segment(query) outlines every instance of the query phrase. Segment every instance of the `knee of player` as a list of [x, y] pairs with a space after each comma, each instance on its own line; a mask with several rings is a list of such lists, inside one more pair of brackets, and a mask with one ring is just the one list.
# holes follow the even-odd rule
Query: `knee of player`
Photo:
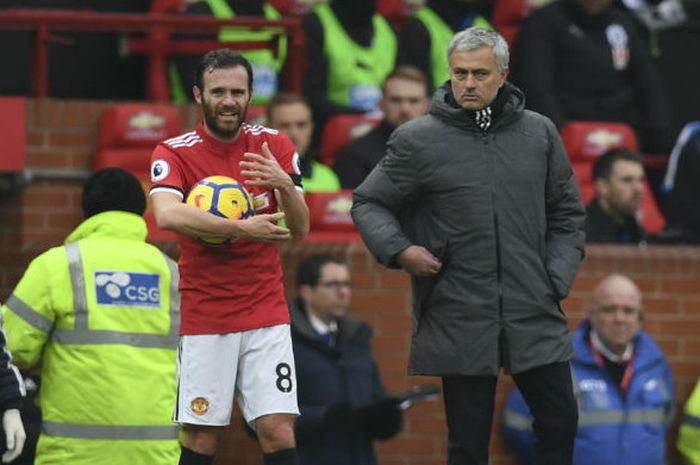
[[183, 439], [183, 445], [188, 448], [200, 454], [211, 455], [215, 454], [217, 446], [217, 440], [220, 428], [216, 427], [206, 427], [190, 425], [185, 425], [183, 428], [184, 432]]
[[255, 422], [258, 439], [264, 452], [269, 452], [291, 448], [295, 446], [293, 427], [296, 415], [274, 414], [272, 415], [267, 415], [257, 418]]

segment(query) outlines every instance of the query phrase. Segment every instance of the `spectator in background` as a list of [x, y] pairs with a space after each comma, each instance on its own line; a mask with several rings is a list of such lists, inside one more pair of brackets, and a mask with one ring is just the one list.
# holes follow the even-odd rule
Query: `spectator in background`
[[419, 70], [410, 66], [399, 66], [387, 78], [383, 87], [383, 95], [380, 101], [380, 108], [384, 114], [384, 118], [379, 125], [363, 136], [354, 140], [340, 151], [336, 158], [333, 168], [340, 180], [341, 188], [346, 189], [353, 189], [359, 185], [384, 155], [386, 151], [386, 144], [391, 134], [395, 128], [408, 121], [427, 112], [430, 105], [430, 100], [428, 92], [428, 83], [424, 74]]
[[[271, 49], [241, 50], [240, 54], [248, 59], [253, 67], [254, 79], [252, 105], [265, 105], [281, 87], [279, 79], [286, 58], [287, 48], [287, 39], [285, 35], [279, 42], [278, 56], [276, 57]], [[253, 17], [263, 17], [269, 20], [281, 19], [280, 13], [270, 4], [262, 0], [205, 0], [189, 3], [183, 14], [212, 16], [218, 19], [232, 19], [238, 16]], [[199, 61], [199, 54], [193, 55], [180, 55], [171, 62], [169, 72], [172, 102], [183, 103], [194, 101], [192, 89], [195, 84], [195, 76], [191, 74]], [[209, 37], [205, 35], [181, 34], [179, 38], [216, 40], [233, 43], [228, 46], [235, 48], [235, 42], [254, 41], [266, 41], [278, 36], [273, 31], [263, 29], [255, 31], [248, 27], [227, 26], [220, 29], [217, 35]]]
[[[0, 429], [0, 451], [2, 464], [12, 462], [22, 454], [25, 445], [26, 435], [20, 413], [26, 396], [25, 384], [19, 370], [12, 363], [12, 357], [7, 348], [7, 343], [4, 328], [0, 327], [0, 412], [2, 421]], [[0, 318], [0, 325], [3, 319]]]
[[331, 0], [329, 4], [319, 4], [303, 20], [303, 26], [307, 37], [308, 65], [304, 81], [304, 93], [312, 105], [317, 131], [321, 131], [327, 119], [335, 114], [348, 113], [358, 114], [378, 111], [382, 84], [395, 65], [397, 44], [395, 33], [390, 25], [377, 11], [377, 0]]
[[610, 150], [598, 158], [592, 166], [592, 175], [595, 187], [595, 196], [587, 207], [586, 228], [586, 242], [593, 243], [642, 244], [648, 239], [646, 232], [637, 219], [637, 212], [641, 204], [645, 179], [641, 155], [629, 149], [620, 148]]
[[3, 308], [5, 329], [9, 337], [8, 345], [18, 366], [27, 369], [37, 368], [41, 376], [40, 406], [43, 417], [43, 426], [36, 450], [36, 465], [70, 464], [75, 465], [131, 464], [136, 465], [172, 465], [179, 455], [178, 429], [172, 422], [172, 407], [176, 397], [176, 352], [179, 321], [178, 266], [154, 246], [146, 243], [147, 227], [142, 216], [147, 204], [141, 184], [133, 175], [119, 168], [107, 168], [92, 175], [85, 183], [82, 196], [82, 207], [85, 219], [66, 239], [66, 245], [50, 249], [33, 260]]
[[686, 465], [700, 465], [700, 378], [685, 405], [685, 412], [682, 423], [679, 430], [677, 445], [678, 449], [683, 457]]
[[[659, 347], [646, 332], [640, 329], [642, 318], [642, 298], [639, 288], [631, 279], [622, 275], [609, 275], [597, 285], [587, 306], [587, 320], [580, 325], [573, 337], [575, 356], [572, 363], [579, 408], [579, 422], [574, 449], [574, 465], [665, 465], [665, 434], [672, 418], [674, 402], [671, 369]], [[515, 390], [507, 400], [504, 423], [505, 440], [513, 449], [523, 465], [533, 464], [533, 449], [532, 418], [520, 392]]]
[[329, 167], [315, 160], [315, 154], [311, 147], [314, 125], [310, 106], [304, 97], [291, 93], [278, 93], [267, 104], [267, 124], [271, 127], [282, 131], [289, 137], [296, 148], [300, 161], [300, 167], [304, 192], [334, 192], [340, 190], [340, 183], [334, 171]]
[[377, 460], [373, 440], [388, 439], [399, 433], [402, 423], [402, 414], [397, 399], [387, 396], [371, 351], [371, 329], [367, 324], [347, 314], [351, 293], [350, 273], [347, 264], [339, 258], [323, 255], [314, 255], [304, 259], [297, 270], [298, 298], [290, 304], [292, 323], [292, 336], [297, 372], [297, 391], [301, 414], [296, 423], [297, 446], [301, 465], [377, 465]]
[[695, 244], [700, 243], [700, 121], [695, 121], [686, 125], [680, 134], [678, 140], [671, 153], [665, 177], [662, 186], [662, 191], [664, 198], [664, 211], [667, 221], [667, 226], [660, 236], [662, 241]]
[[612, 0], [558, 0], [532, 12], [525, 20], [517, 39], [515, 79], [528, 97], [527, 104], [529, 108], [549, 116], [560, 129], [569, 120], [625, 122], [635, 128], [643, 153], [669, 154], [673, 142], [670, 110], [657, 74], [644, 41], [640, 36], [629, 14], [613, 7]]
[[445, 51], [452, 37], [457, 32], [471, 26], [489, 29], [494, 29], [488, 20], [479, 11], [479, 0], [428, 0], [400, 30], [398, 44], [397, 65], [412, 65], [422, 71], [427, 77], [431, 93], [449, 79], [449, 69]]

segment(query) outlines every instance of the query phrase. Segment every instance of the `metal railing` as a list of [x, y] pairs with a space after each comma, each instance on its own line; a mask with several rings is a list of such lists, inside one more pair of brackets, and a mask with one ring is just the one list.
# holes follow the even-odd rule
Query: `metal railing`
[[146, 96], [150, 101], [169, 102], [168, 60], [175, 55], [202, 54], [214, 48], [226, 47], [227, 43], [214, 40], [176, 39], [172, 35], [183, 32], [215, 35], [222, 26], [240, 26], [255, 30], [264, 29], [271, 32], [272, 40], [265, 41], [235, 42], [235, 50], [270, 48], [276, 56], [280, 37], [286, 35], [288, 39], [288, 51], [282, 74], [286, 89], [301, 93], [303, 68], [305, 61], [305, 41], [299, 18], [286, 18], [275, 20], [253, 17], [240, 17], [225, 20], [202, 16], [170, 14], [146, 14], [100, 13], [80, 11], [13, 8], [0, 11], [0, 30], [10, 30], [31, 31], [35, 33], [32, 55], [32, 95], [40, 99], [48, 96], [49, 69], [48, 62], [48, 48], [51, 42], [61, 40], [52, 34], [56, 31], [85, 32], [109, 32], [126, 34], [127, 53], [132, 54], [145, 54], [148, 58]]

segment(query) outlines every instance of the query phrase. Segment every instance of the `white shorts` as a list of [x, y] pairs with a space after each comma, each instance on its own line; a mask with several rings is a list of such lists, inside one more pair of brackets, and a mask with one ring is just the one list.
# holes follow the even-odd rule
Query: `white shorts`
[[234, 333], [207, 335], [185, 335], [180, 338], [177, 369], [178, 389], [174, 418], [176, 423], [215, 426], [224, 426], [230, 423], [234, 397], [234, 391], [245, 421], [252, 425], [253, 421], [263, 415], [278, 413], [299, 414], [296, 393], [296, 382], [294, 360], [289, 324], [283, 324], [270, 327]]

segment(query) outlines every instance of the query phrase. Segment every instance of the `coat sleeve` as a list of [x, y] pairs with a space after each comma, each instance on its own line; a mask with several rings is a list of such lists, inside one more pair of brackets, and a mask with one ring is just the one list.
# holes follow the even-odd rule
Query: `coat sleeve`
[[[47, 252], [33, 260], [10, 297], [3, 307], [4, 328], [8, 337], [8, 348], [12, 354], [18, 367], [25, 369], [31, 369], [38, 364], [47, 340], [54, 326], [55, 316], [50, 282], [53, 277], [47, 263]], [[68, 281], [66, 285], [71, 286]]]
[[20, 374], [18, 369], [12, 364], [12, 358], [10, 353], [7, 349], [7, 339], [4, 331], [0, 329], [0, 413], [10, 409], [20, 409], [23, 404], [23, 399], [26, 395], [26, 391], [23, 379]]
[[549, 121], [547, 122], [550, 144], [546, 190], [546, 214], [547, 222], [546, 245], [546, 262], [547, 270], [558, 298], [564, 299], [569, 293], [581, 261], [585, 253], [585, 234], [584, 230], [585, 216], [585, 210], [580, 198], [579, 190], [564, 147], [555, 127]]
[[534, 445], [534, 435], [531, 426], [533, 419], [522, 395], [518, 389], [515, 389], [507, 399], [506, 406], [504, 410], [503, 429], [503, 437], [505, 442], [513, 451], [521, 465], [530, 465], [533, 463]]
[[380, 263], [392, 268], [399, 268], [395, 256], [413, 243], [403, 230], [398, 216], [415, 200], [419, 191], [418, 177], [413, 162], [413, 155], [415, 151], [404, 128], [399, 128], [393, 133], [388, 142], [387, 154], [353, 193], [353, 205], [351, 211], [352, 218], [367, 247]]

